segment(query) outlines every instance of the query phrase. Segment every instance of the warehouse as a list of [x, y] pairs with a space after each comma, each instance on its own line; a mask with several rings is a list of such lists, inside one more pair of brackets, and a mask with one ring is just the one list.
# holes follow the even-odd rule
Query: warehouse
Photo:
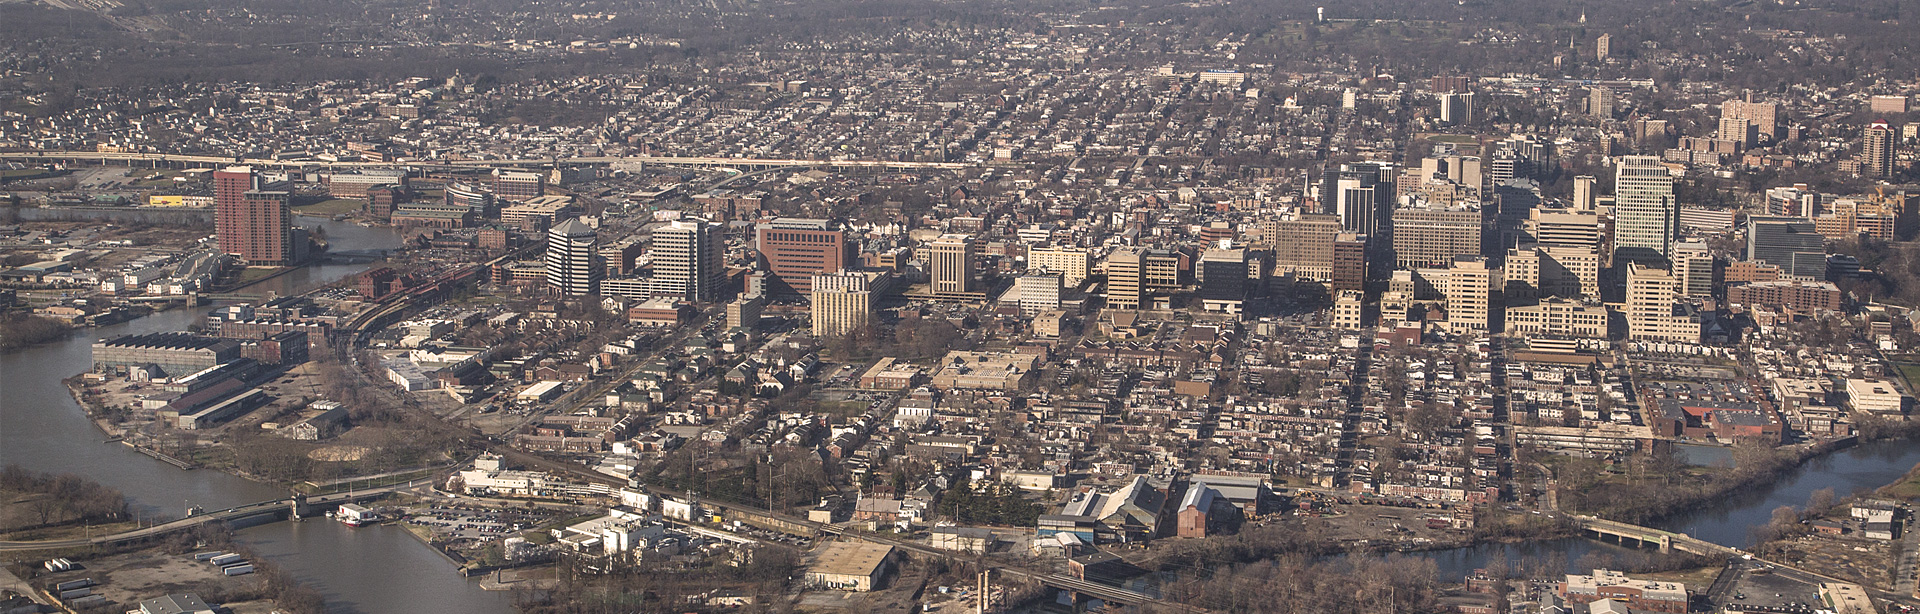
[[239, 357], [240, 345], [237, 341], [207, 337], [187, 333], [169, 332], [140, 335], [128, 335], [97, 341], [92, 346], [93, 369], [98, 372], [118, 372], [131, 367], [136, 368], [157, 367], [164, 375], [176, 377], [192, 374], [230, 361]]
[[893, 546], [860, 542], [829, 542], [814, 554], [814, 559], [806, 575], [806, 582], [813, 587], [862, 592], [875, 590], [889, 570]]

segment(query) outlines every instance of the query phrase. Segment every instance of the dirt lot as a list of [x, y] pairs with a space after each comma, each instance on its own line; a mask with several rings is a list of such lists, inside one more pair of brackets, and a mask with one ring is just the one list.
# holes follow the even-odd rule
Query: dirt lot
[[1884, 587], [1890, 583], [1895, 564], [1892, 553], [1893, 542], [1868, 539], [1851, 535], [1837, 537], [1816, 534], [1768, 543], [1768, 549], [1778, 548], [1783, 554], [1767, 558], [1778, 560], [1806, 569], [1815, 569], [1834, 576], [1853, 579], [1869, 586]]
[[93, 559], [73, 559], [82, 569], [57, 573], [43, 573], [28, 581], [37, 586], [60, 582], [90, 578], [96, 582], [93, 592], [130, 607], [142, 600], [173, 593], [192, 592], [206, 597], [255, 591], [262, 580], [259, 575], [225, 576], [219, 567], [206, 563], [193, 561], [191, 555], [170, 555], [150, 550]]
[[1337, 515], [1308, 519], [1309, 530], [1344, 541], [1365, 539], [1403, 541], [1429, 540], [1439, 542], [1459, 540], [1465, 537], [1464, 532], [1450, 529], [1429, 529], [1427, 523], [1428, 516], [1444, 516], [1450, 513], [1445, 510], [1355, 504], [1334, 506]]

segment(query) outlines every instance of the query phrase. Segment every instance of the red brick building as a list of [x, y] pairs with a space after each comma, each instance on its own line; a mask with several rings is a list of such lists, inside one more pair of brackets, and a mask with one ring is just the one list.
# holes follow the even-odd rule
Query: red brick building
[[295, 252], [292, 239], [289, 192], [261, 189], [257, 176], [250, 167], [240, 166], [214, 171], [216, 218], [216, 236], [221, 250], [238, 257], [251, 266], [283, 266], [293, 263]]
[[1737, 304], [1778, 306], [1798, 312], [1833, 311], [1842, 307], [1842, 293], [1833, 283], [1824, 282], [1768, 281], [1728, 287], [1728, 302]]
[[770, 270], [766, 275], [766, 292], [771, 295], [811, 294], [813, 274], [837, 272], [848, 267], [853, 259], [843, 231], [835, 221], [816, 219], [779, 218], [757, 224], [757, 247]]

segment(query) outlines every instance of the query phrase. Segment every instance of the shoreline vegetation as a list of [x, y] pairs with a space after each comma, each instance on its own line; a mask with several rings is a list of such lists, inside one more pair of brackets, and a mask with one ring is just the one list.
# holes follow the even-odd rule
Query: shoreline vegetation
[[48, 343], [62, 339], [77, 329], [55, 319], [32, 315], [20, 315], [18, 316], [0, 316], [0, 352], [16, 350]]
[[[1312, 611], [1426, 611], [1436, 605], [1442, 587], [1434, 561], [1418, 553], [1509, 543], [1579, 537], [1570, 521], [1499, 512], [1494, 513], [1482, 516], [1471, 536], [1461, 541], [1430, 543], [1411, 548], [1391, 542], [1342, 544], [1311, 533], [1302, 521], [1247, 528], [1237, 534], [1200, 540], [1179, 540], [1132, 561], [1147, 571], [1162, 573], [1164, 594], [1174, 602], [1224, 611], [1259, 613], [1301, 611], [1290, 603], [1346, 603], [1345, 609]], [[1638, 523], [1656, 522], [1694, 511], [1743, 490], [1771, 485], [1813, 460], [1863, 442], [1910, 439], [1920, 435], [1920, 426], [1879, 421], [1863, 425], [1858, 438], [1775, 448], [1737, 447], [1735, 469], [1701, 475], [1653, 472], [1647, 461], [1661, 461], [1660, 457], [1630, 461], [1624, 471], [1638, 481], [1623, 487], [1621, 482], [1587, 483], [1573, 499], [1587, 503], [1607, 502], [1608, 492], [1618, 496], [1622, 487], [1651, 492], [1626, 499], [1633, 505], [1617, 505], [1594, 510], [1613, 519]], [[1634, 553], [1622, 555], [1596, 551], [1582, 557], [1581, 565], [1635, 572], [1658, 572], [1712, 565], [1711, 559], [1684, 553]], [[1565, 555], [1557, 552], [1541, 560], [1510, 561], [1500, 552], [1485, 567], [1495, 579], [1538, 576], [1567, 566]], [[1920, 476], [1919, 466], [1901, 480], [1873, 492], [1882, 492]], [[1560, 485], [1563, 505], [1574, 486], [1563, 480]], [[1649, 480], [1660, 479], [1662, 488], [1650, 488]], [[1684, 466], [1674, 461], [1668, 467], [1677, 470]], [[1687, 477], [1691, 483], [1670, 480]]]

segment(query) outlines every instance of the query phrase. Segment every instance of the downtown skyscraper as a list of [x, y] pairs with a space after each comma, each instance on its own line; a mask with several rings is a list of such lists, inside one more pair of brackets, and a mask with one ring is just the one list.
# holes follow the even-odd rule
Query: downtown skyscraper
[[1616, 167], [1614, 215], [1615, 219], [1615, 252], [1629, 248], [1643, 248], [1655, 251], [1664, 256], [1669, 254], [1678, 226], [1678, 207], [1674, 194], [1673, 180], [1666, 167], [1655, 156], [1623, 156]]

